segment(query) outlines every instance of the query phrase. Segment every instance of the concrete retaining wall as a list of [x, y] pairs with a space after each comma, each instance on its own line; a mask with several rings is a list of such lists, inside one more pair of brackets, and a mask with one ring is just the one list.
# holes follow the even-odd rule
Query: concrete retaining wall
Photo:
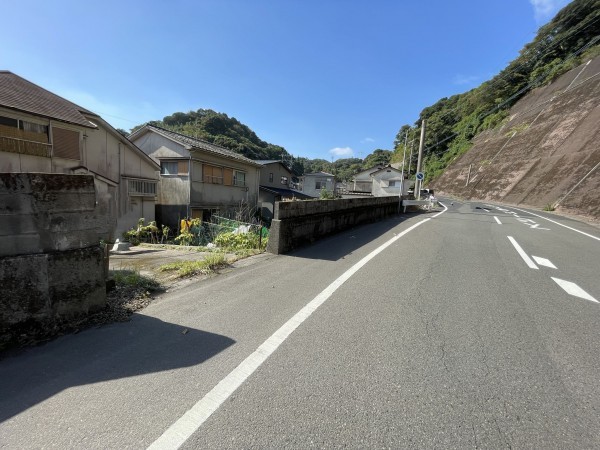
[[106, 300], [104, 253], [99, 245], [99, 235], [106, 231], [101, 224], [107, 223], [97, 215], [94, 181], [93, 176], [32, 173], [0, 173], [0, 350], [17, 334], [26, 334], [29, 328], [51, 327], [53, 323], [91, 312], [105, 306]]
[[303, 201], [289, 202], [276, 202], [274, 216], [271, 226], [267, 251], [276, 254], [285, 253], [304, 245], [311, 243], [320, 238], [364, 223], [373, 222], [398, 214], [399, 206], [399, 200], [397, 196], [385, 197]]

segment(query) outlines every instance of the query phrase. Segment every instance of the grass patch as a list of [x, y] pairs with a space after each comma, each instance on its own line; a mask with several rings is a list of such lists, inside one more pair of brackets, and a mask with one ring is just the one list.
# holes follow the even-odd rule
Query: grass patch
[[227, 267], [230, 263], [230, 262], [223, 253], [215, 253], [206, 256], [205, 260], [195, 261], [177, 261], [160, 266], [158, 270], [161, 272], [175, 272], [178, 278], [188, 277], [199, 274], [209, 274], [220, 268]]
[[160, 283], [149, 277], [141, 275], [138, 271], [132, 270], [111, 270], [108, 276], [114, 280], [117, 287], [136, 288], [152, 291], [160, 289], [161, 287]]
[[546, 204], [548, 205], [544, 206], [543, 210], [546, 211], [555, 211], [555, 208], [553, 204]]

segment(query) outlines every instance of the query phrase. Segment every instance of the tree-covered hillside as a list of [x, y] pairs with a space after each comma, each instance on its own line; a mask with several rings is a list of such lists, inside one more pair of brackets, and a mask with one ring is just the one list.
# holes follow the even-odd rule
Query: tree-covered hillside
[[[150, 125], [154, 125], [204, 140], [229, 149], [241, 154], [251, 159], [262, 160], [287, 158], [291, 156], [283, 147], [265, 142], [258, 137], [256, 133], [233, 117], [208, 109], [200, 109], [186, 113], [177, 112], [165, 117], [160, 121], [149, 122]], [[131, 130], [132, 132], [139, 128], [144, 125], [140, 125]]]
[[[424, 171], [428, 180], [437, 177], [452, 160], [470, 148], [472, 139], [476, 134], [499, 125], [506, 117], [510, 107], [530, 90], [551, 82], [555, 78], [600, 53], [600, 0], [575, 0], [559, 12], [553, 20], [539, 29], [535, 39], [521, 50], [520, 55], [495, 77], [466, 93], [442, 99], [433, 105], [423, 109], [414, 125], [403, 125], [396, 136], [392, 161], [402, 161], [405, 140], [407, 143], [407, 156], [412, 143], [416, 154], [422, 120], [426, 120], [426, 134], [424, 156]], [[417, 159], [413, 158], [413, 168]]]
[[[201, 109], [187, 113], [177, 112], [165, 117], [160, 121], [152, 121], [147, 123], [201, 139], [229, 149], [255, 160], [280, 160], [287, 164], [298, 176], [306, 173], [327, 172], [335, 174], [338, 180], [350, 180], [354, 174], [366, 168], [390, 161], [392, 151], [377, 149], [363, 160], [358, 158], [341, 159], [334, 161], [328, 161], [324, 159], [310, 159], [303, 157], [294, 157], [288, 153], [286, 149], [280, 146], [268, 143], [262, 140], [246, 125], [241, 123], [236, 119], [225, 114], [208, 109]], [[132, 129], [133, 132], [144, 125], [139, 125]]]

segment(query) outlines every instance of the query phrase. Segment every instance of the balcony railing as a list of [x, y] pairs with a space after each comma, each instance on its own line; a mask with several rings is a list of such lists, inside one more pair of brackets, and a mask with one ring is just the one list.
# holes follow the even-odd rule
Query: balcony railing
[[50, 157], [52, 152], [52, 144], [44, 143], [28, 140], [5, 136], [0, 136], [0, 151], [10, 152], [35, 156]]

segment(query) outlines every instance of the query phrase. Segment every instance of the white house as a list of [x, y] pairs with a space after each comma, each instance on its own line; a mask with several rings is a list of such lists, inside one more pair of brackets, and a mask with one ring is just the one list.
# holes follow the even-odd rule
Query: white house
[[372, 190], [371, 192], [373, 196], [378, 197], [400, 195], [401, 185], [403, 192], [405, 196], [409, 189], [414, 185], [414, 181], [405, 180], [402, 184], [402, 171], [391, 166], [387, 166], [371, 173], [370, 175], [372, 182]]
[[107, 222], [101, 229], [110, 230], [108, 234], [100, 237], [110, 241], [121, 236], [123, 232], [136, 225], [139, 218], [144, 218], [148, 221], [154, 220], [159, 166], [149, 157], [98, 115], [42, 88], [8, 71], [0, 71], [0, 173], [35, 172], [73, 174], [90, 174], [94, 176], [96, 193], [100, 214]]
[[365, 193], [372, 194], [372, 185], [373, 181], [370, 175], [384, 167], [384, 165], [378, 165], [357, 173], [352, 179], [351, 187], [351, 191], [357, 193]]

